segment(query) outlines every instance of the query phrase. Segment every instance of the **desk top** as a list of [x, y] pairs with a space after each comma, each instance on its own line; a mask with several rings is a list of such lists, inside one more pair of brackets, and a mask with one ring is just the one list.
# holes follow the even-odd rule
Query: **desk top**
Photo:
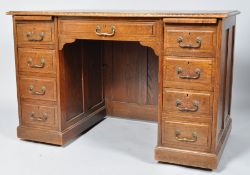
[[224, 11], [131, 11], [121, 10], [117, 11], [113, 10], [111, 11], [89, 10], [69, 10], [71, 11], [65, 10], [67, 11], [13, 11], [7, 12], [8, 15], [23, 16], [21, 15], [41, 16], [39, 15], [46, 16], [72, 16], [93, 17], [164, 17], [175, 17], [201, 18], [224, 18], [235, 15], [239, 14], [240, 12], [236, 10]]

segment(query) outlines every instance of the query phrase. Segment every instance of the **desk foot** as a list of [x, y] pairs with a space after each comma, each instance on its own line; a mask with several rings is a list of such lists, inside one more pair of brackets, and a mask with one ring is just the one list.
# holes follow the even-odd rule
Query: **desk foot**
[[219, 161], [225, 146], [231, 130], [232, 126], [232, 121], [230, 118], [227, 126], [224, 131], [221, 139], [219, 143], [218, 144], [216, 153], [210, 153], [194, 151], [185, 150], [161, 146], [157, 146], [155, 149], [155, 159], [159, 161], [160, 162], [164, 162], [173, 164], [177, 164], [187, 166], [197, 167], [206, 169], [210, 169], [212, 170], [217, 168], [218, 164]]
[[74, 139], [82, 133], [102, 120], [103, 120], [106, 115], [105, 107], [103, 107], [85, 117], [81, 120], [76, 123], [63, 131], [59, 131], [46, 129], [36, 128], [20, 125], [17, 129], [17, 136], [22, 139], [24, 140], [28, 140], [33, 141], [45, 143], [56, 145], [60, 145], [60, 146], [64, 145], [73, 139]]

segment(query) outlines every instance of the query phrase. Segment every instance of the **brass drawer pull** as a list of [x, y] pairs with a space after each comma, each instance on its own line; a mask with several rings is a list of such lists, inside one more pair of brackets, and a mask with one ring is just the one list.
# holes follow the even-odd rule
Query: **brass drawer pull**
[[34, 87], [35, 86], [31, 85], [29, 87], [29, 92], [33, 95], [45, 95], [46, 89], [46, 87], [44, 86], [42, 86], [40, 92], [36, 91], [34, 91]]
[[111, 26], [111, 33], [109, 33], [101, 32], [101, 28], [98, 24], [96, 27], [96, 32], [95, 30], [96, 34], [96, 35], [101, 36], [113, 36], [114, 35], [116, 30], [115, 26]]
[[27, 36], [29, 42], [30, 41], [43, 41], [45, 34], [46, 33], [42, 32], [39, 34], [39, 38], [35, 38], [33, 37], [34, 33], [33, 30], [32, 32], [28, 32], [26, 36]]
[[196, 142], [197, 140], [197, 133], [196, 132], [192, 132], [192, 138], [181, 137], [181, 131], [180, 130], [176, 130], [175, 135], [176, 140], [183, 142]]
[[179, 78], [184, 79], [199, 79], [200, 78], [201, 70], [198, 68], [197, 67], [194, 71], [195, 75], [194, 76], [190, 75], [184, 75], [183, 73], [183, 69], [180, 67], [179, 66], [176, 70], [176, 71], [179, 76]]
[[178, 99], [176, 101], [176, 106], [179, 111], [184, 112], [194, 112], [198, 111], [199, 107], [199, 102], [195, 100], [195, 102], [194, 100], [192, 104], [194, 105], [193, 106], [192, 108], [182, 107], [182, 101]]
[[31, 116], [29, 116], [33, 119], [32, 120], [45, 122], [45, 120], [46, 122], [48, 118], [48, 114], [47, 113], [43, 113], [43, 116], [41, 117], [37, 117], [35, 116], [35, 112], [31, 112]]
[[183, 44], [183, 37], [181, 36], [180, 35], [177, 39], [178, 44], [179, 42], [179, 47], [184, 48], [200, 48], [201, 46], [202, 39], [199, 37], [197, 37], [195, 41], [196, 43], [194, 45], [190, 44]]
[[33, 62], [32, 58], [29, 58], [27, 62], [28, 66], [32, 68], [44, 68], [45, 64], [45, 60], [46, 59], [42, 58], [41, 57], [40, 64], [33, 64]]

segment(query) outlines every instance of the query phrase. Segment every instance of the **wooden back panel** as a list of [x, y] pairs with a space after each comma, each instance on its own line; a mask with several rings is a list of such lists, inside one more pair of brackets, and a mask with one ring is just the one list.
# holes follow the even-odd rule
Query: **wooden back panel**
[[104, 63], [104, 70], [105, 96], [105, 100], [107, 108], [107, 113], [114, 116], [127, 117], [135, 119], [152, 120], [157, 120], [157, 98], [158, 88], [157, 84], [158, 80], [158, 57], [154, 54], [153, 50], [147, 47], [142, 46], [137, 42], [108, 42], [104, 41], [104, 51], [103, 55]]

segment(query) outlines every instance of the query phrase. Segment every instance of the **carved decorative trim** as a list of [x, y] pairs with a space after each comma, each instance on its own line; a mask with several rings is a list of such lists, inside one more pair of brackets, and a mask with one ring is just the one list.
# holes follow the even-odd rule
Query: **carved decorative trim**
[[[160, 56], [161, 51], [161, 47], [160, 42], [144, 41], [138, 41], [142, 46], [146, 46], [152, 48], [154, 52], [157, 56]], [[65, 44], [70, 43], [76, 42], [75, 41], [79, 38], [75, 38], [71, 37], [73, 38], [64, 38], [60, 39], [59, 46], [59, 50], [62, 50]], [[81, 39], [80, 37], [79, 39]]]
[[73, 43], [78, 39], [76, 38], [64, 38], [61, 40], [59, 40], [59, 50], [62, 50], [65, 44], [69, 43]]
[[159, 42], [153, 42], [143, 41], [139, 41], [139, 42], [142, 46], [146, 46], [152, 48], [154, 52], [157, 56], [160, 56], [161, 54], [160, 55], [161, 51], [161, 46]]

